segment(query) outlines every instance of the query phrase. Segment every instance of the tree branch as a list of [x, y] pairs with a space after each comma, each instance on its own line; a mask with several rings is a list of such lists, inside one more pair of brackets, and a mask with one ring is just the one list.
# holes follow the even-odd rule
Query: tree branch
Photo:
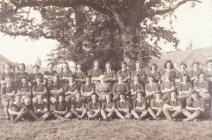
[[166, 9], [153, 11], [147, 11], [146, 16], [147, 17], [152, 17], [157, 15], [161, 15], [171, 12], [175, 10], [182, 5], [190, 1], [195, 2], [201, 3], [201, 1], [199, 0], [182, 0], [179, 2], [174, 6]]
[[99, 3], [94, 1], [95, 0], [11, 0], [11, 3], [17, 7], [17, 8], [32, 7], [45, 7], [49, 6], [62, 7], [74, 7], [82, 5], [83, 6], [87, 6], [94, 9], [95, 10], [106, 15], [110, 15], [112, 14], [110, 10], [106, 7], [102, 6], [101, 7]]

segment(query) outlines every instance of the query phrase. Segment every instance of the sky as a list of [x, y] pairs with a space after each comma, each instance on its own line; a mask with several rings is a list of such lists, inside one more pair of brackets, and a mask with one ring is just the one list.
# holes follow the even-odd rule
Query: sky
[[[191, 8], [190, 4], [186, 4], [182, 6], [176, 10], [177, 19], [174, 20], [173, 25], [177, 37], [180, 41], [178, 48], [184, 51], [191, 41], [194, 48], [212, 47], [212, 0], [202, 0], [202, 3], [197, 5], [193, 8]], [[39, 56], [45, 65], [46, 64], [47, 56], [51, 50], [57, 47], [57, 41], [43, 39], [37, 40], [32, 40], [22, 37], [14, 38], [0, 33], [0, 54], [4, 56], [14, 62], [22, 62], [28, 64], [34, 64], [35, 61]], [[163, 45], [162, 51], [172, 51], [173, 47], [169, 45]], [[161, 21], [161, 25], [165, 26], [169, 26], [168, 21], [164, 20], [165, 21]]]

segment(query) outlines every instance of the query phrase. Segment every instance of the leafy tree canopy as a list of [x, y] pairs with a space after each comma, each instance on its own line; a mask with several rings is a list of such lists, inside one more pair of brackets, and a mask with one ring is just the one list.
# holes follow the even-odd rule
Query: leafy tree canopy
[[58, 63], [71, 60], [78, 62], [89, 64], [94, 59], [100, 59], [104, 62], [106, 61], [119, 62], [123, 60], [129, 62], [133, 60], [139, 60], [145, 64], [147, 64], [151, 58], [151, 56], [160, 57], [160, 48], [158, 41], [163, 40], [172, 43], [174, 47], [177, 47], [179, 40], [174, 35], [173, 29], [161, 27], [158, 23], [165, 17], [169, 17], [171, 23], [174, 16], [174, 11], [182, 5], [188, 3], [189, 3], [193, 6], [201, 1], [197, 0], [1, 0], [0, 5], [0, 32], [13, 36], [27, 36], [33, 39], [38, 39], [42, 37], [59, 41], [58, 42], [58, 47], [49, 54], [49, 60]]

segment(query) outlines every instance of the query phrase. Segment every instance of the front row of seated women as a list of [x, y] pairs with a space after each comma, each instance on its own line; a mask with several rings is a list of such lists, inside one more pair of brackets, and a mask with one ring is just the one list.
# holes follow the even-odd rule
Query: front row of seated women
[[100, 82], [95, 84], [91, 83], [91, 77], [86, 77], [86, 82], [80, 85], [75, 83], [75, 79], [73, 76], [68, 79], [69, 83], [62, 87], [58, 85], [58, 79], [54, 79], [48, 88], [44, 85], [43, 85], [41, 77], [36, 77], [36, 82], [32, 87], [28, 86], [26, 78], [22, 78], [21, 83], [17, 89], [13, 86], [11, 80], [7, 78], [6, 83], [1, 92], [4, 106], [4, 110], [8, 118], [14, 122], [25, 120], [37, 120], [37, 121], [50, 119], [69, 120], [74, 118], [83, 119], [95, 119], [110, 120], [115, 118], [126, 119], [135, 119], [140, 120], [149, 118], [154, 120], [163, 117], [169, 120], [183, 119], [185, 121], [195, 120], [205, 113], [210, 97], [208, 90], [208, 84], [205, 78], [205, 73], [200, 73], [197, 81], [193, 85], [189, 80], [188, 75], [184, 74], [182, 78], [182, 82], [178, 83], [177, 84], [171, 81], [171, 75], [167, 75], [164, 82], [160, 84], [154, 82], [154, 78], [151, 76], [148, 77], [148, 84], [142, 85], [139, 80], [139, 76], [135, 74], [133, 82], [125, 84], [123, 76], [118, 76], [118, 82], [112, 85], [104, 82], [104, 75], [100, 75]]

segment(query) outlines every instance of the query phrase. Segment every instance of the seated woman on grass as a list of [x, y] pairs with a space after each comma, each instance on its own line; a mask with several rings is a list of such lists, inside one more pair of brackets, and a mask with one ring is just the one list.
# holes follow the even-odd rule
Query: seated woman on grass
[[191, 95], [193, 88], [192, 84], [189, 80], [189, 76], [185, 74], [185, 76], [184, 74], [182, 78], [182, 82], [180, 82], [178, 86], [179, 100], [181, 101], [183, 109], [186, 105], [187, 100], [189, 102], [190, 99], [191, 101]]
[[209, 87], [209, 82], [206, 80], [205, 73], [203, 72], [199, 74], [198, 79], [195, 83], [194, 81], [194, 89], [200, 96], [202, 100], [208, 101], [210, 100]]
[[111, 94], [107, 94], [106, 97], [106, 101], [102, 103], [101, 112], [101, 114], [104, 120], [108, 120], [112, 119], [113, 115], [115, 114], [115, 110], [116, 106], [114, 101], [113, 100], [113, 95]]
[[161, 94], [157, 93], [158, 94], [155, 94], [154, 98], [151, 98], [150, 103], [148, 106], [148, 110], [151, 117], [155, 120], [155, 119], [159, 119], [160, 115], [162, 115], [163, 111], [163, 101], [161, 97]]
[[71, 112], [74, 118], [75, 117], [79, 119], [82, 119], [86, 116], [87, 110], [85, 103], [85, 102], [82, 97], [80, 93], [78, 92], [73, 100], [71, 100]]
[[193, 100], [190, 102], [189, 103], [187, 102], [186, 108], [182, 109], [182, 113], [187, 117], [182, 121], [194, 121], [199, 118], [203, 113], [204, 115], [205, 110], [205, 106], [204, 102], [202, 102], [200, 97], [198, 93], [197, 92], [193, 92], [192, 95]]
[[45, 121], [46, 120], [50, 117], [50, 113], [48, 107], [48, 103], [44, 102], [43, 100], [43, 96], [42, 95], [38, 95], [37, 97], [37, 101], [33, 104], [35, 114], [36, 114], [40, 119], [41, 120]]
[[21, 79], [21, 83], [18, 84], [18, 87], [17, 94], [21, 96], [21, 101], [23, 102], [25, 98], [30, 97], [30, 99], [32, 95], [31, 94], [31, 87], [28, 83], [27, 79], [24, 77]]
[[31, 98], [25, 98], [24, 101], [25, 102], [21, 104], [21, 108], [16, 117], [14, 120], [14, 123], [16, 123], [22, 119], [29, 121], [36, 120], [36, 121], [40, 121], [40, 118], [35, 114], [32, 103]]
[[167, 119], [168, 120], [175, 120], [177, 116], [181, 114], [182, 110], [182, 106], [180, 100], [178, 100], [176, 92], [171, 92], [170, 97], [169, 96], [168, 100], [166, 100], [163, 106], [163, 113]]
[[144, 95], [142, 94], [144, 93], [138, 92], [137, 94], [137, 98], [133, 100], [133, 107], [131, 111], [131, 113], [135, 119], [142, 119], [148, 115], [148, 111], [147, 106]]
[[10, 116], [11, 121], [14, 122], [15, 118], [19, 115], [21, 108], [21, 97], [22, 96], [19, 95], [15, 96], [16, 97], [10, 99], [9, 107], [8, 112]]
[[133, 99], [133, 100], [137, 98], [137, 94], [140, 93], [142, 93], [143, 95], [144, 91], [144, 87], [143, 83], [141, 83], [139, 75], [135, 75], [133, 79], [133, 81], [131, 81], [130, 87], [131, 91], [130, 89], [131, 93], [131, 99]]
[[32, 90], [33, 100], [34, 104], [37, 100], [36, 97], [37, 99], [38, 95], [42, 95], [46, 101], [47, 103], [47, 97], [48, 99], [47, 95], [48, 91], [47, 93], [47, 88], [46, 87], [42, 82], [42, 78], [41, 77], [37, 77], [36, 79], [36, 83], [33, 87]]
[[131, 112], [131, 104], [129, 99], [126, 99], [126, 95], [124, 94], [120, 94], [119, 97], [119, 99], [116, 104], [116, 111], [115, 109], [116, 115], [119, 117], [117, 118], [124, 119], [130, 119], [132, 117]]
[[162, 95], [162, 100], [165, 101], [170, 98], [171, 93], [176, 92], [175, 89], [175, 83], [171, 81], [171, 76], [169, 74], [165, 77], [165, 81], [164, 81], [160, 84], [160, 88]]
[[1, 90], [2, 102], [1, 102], [4, 108], [4, 112], [6, 116], [6, 117], [9, 121], [10, 117], [8, 111], [9, 106], [9, 102], [11, 98], [14, 98], [15, 94], [16, 96], [17, 90], [15, 86], [14, 82], [12, 82], [12, 79], [8, 78], [6, 78], [5, 81], [5, 85], [1, 87]]
[[98, 95], [94, 93], [94, 94], [91, 95], [91, 101], [88, 102], [86, 106], [87, 108], [87, 115], [89, 120], [96, 119], [98, 119], [100, 116], [101, 108], [101, 104], [98, 100]]
[[54, 107], [53, 114], [56, 119], [61, 120], [68, 120], [71, 116], [71, 114], [69, 112], [69, 107], [65, 100], [65, 97], [63, 93], [62, 93], [58, 95], [58, 102], [57, 100], [54, 104]]

